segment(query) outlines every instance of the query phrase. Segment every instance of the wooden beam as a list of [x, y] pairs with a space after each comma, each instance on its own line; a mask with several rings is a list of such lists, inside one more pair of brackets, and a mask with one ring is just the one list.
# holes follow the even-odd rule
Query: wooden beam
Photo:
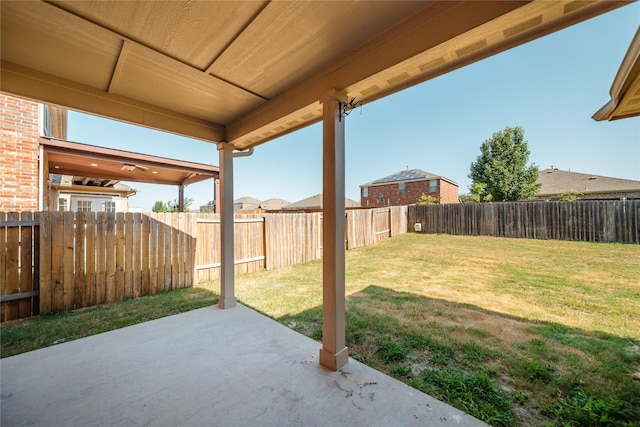
[[45, 153], [59, 153], [79, 156], [103, 160], [119, 161], [125, 163], [133, 163], [146, 166], [172, 169], [216, 176], [220, 172], [217, 166], [181, 160], [165, 158], [151, 155], [95, 146], [73, 142], [40, 137], [39, 140], [40, 145], [45, 147]]
[[0, 65], [0, 91], [46, 103], [50, 103], [85, 111], [105, 117], [210, 142], [217, 142], [224, 139], [224, 130], [221, 125], [209, 122], [128, 98], [101, 90], [4, 61]]

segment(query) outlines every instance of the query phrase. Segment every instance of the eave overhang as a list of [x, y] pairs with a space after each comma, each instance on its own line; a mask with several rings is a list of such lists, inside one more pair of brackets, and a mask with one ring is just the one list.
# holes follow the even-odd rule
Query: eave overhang
[[40, 138], [40, 144], [44, 149], [50, 173], [75, 176], [101, 178], [124, 181], [183, 186], [210, 179], [219, 177], [219, 168], [215, 166], [148, 155], [120, 150], [111, 149], [55, 139]]
[[611, 100], [606, 104], [592, 116], [595, 121], [614, 120], [633, 117], [640, 115], [640, 27], [635, 35], [615, 77], [610, 90]]

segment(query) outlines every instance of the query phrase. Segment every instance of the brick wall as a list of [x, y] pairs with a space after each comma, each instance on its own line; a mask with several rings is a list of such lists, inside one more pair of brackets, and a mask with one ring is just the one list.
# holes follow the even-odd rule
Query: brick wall
[[38, 210], [38, 107], [37, 103], [6, 95], [0, 93], [0, 145], [2, 149], [0, 153], [0, 212], [25, 212]]
[[[368, 187], [368, 197], [363, 197], [361, 191], [361, 207], [368, 207], [395, 206], [414, 204], [423, 193], [434, 197], [441, 197], [441, 203], [458, 203], [458, 187], [444, 180], [438, 179], [438, 184], [435, 192], [430, 192], [429, 180], [405, 182], [405, 187], [404, 194], [399, 194], [399, 184], [395, 183]], [[383, 195], [382, 199], [379, 194]]]
[[458, 186], [444, 180], [439, 180], [440, 198], [441, 198], [440, 203], [443, 204], [454, 204], [459, 203]]

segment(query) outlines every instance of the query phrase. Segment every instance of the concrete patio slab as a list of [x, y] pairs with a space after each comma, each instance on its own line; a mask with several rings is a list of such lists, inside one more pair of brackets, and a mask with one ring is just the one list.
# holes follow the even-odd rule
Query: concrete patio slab
[[320, 344], [242, 305], [232, 309], [205, 308], [140, 324], [0, 360], [1, 388], [1, 426], [144, 426], [370, 426], [481, 426], [485, 424], [392, 378], [351, 359], [341, 371], [333, 372], [319, 366], [317, 362]]

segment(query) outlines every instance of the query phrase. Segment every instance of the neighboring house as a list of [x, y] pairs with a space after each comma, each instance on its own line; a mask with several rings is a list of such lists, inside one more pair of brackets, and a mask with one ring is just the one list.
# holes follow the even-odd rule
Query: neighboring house
[[541, 185], [540, 189], [536, 197], [543, 200], [559, 200], [562, 194], [573, 192], [581, 193], [580, 199], [596, 200], [627, 199], [640, 199], [640, 181], [624, 179], [588, 174], [560, 170], [556, 168], [550, 168], [539, 172], [537, 183]]
[[200, 205], [199, 208], [199, 212], [206, 213], [211, 213], [215, 212], [215, 200], [211, 200], [204, 205]]
[[285, 206], [289, 204], [289, 202], [283, 199], [275, 198], [271, 198], [261, 202], [261, 207], [266, 210], [269, 211], [275, 211], [280, 210]]
[[33, 212], [44, 209], [45, 187], [39, 183], [45, 182], [48, 176], [42, 167], [40, 161], [42, 156], [39, 145], [39, 136], [46, 136], [64, 139], [66, 135], [66, 125], [67, 119], [66, 110], [61, 108], [42, 104], [0, 93], [0, 140], [2, 147], [0, 154], [0, 211], [7, 212]]
[[250, 197], [242, 197], [234, 200], [234, 212], [243, 211], [253, 211], [261, 209], [261, 201], [257, 199]]
[[25, 212], [32, 212], [40, 210], [61, 210], [111, 212], [128, 212], [128, 196], [133, 195], [136, 191], [127, 186], [119, 184], [117, 180], [108, 180], [48, 173], [49, 169], [45, 162], [46, 154], [40, 146], [40, 136], [65, 139], [67, 131], [67, 114], [64, 108], [40, 104], [0, 93], [1, 134], [2, 150], [0, 157], [0, 211]]
[[[279, 210], [284, 206], [288, 204], [289, 202], [285, 200], [276, 198], [271, 198], [263, 201], [250, 197], [242, 197], [234, 200], [234, 212], [245, 213], [245, 212], [268, 211], [275, 211]], [[209, 201], [208, 203], [199, 207], [199, 212], [214, 212], [215, 205], [215, 201]]]
[[65, 211], [110, 212], [128, 212], [128, 197], [135, 194], [137, 190], [113, 180], [81, 178], [66, 175], [50, 174], [50, 210]]
[[447, 178], [418, 169], [411, 169], [398, 172], [361, 185], [361, 206], [366, 207], [394, 206], [415, 204], [419, 197], [423, 194], [438, 198], [441, 204], [459, 203], [458, 190], [458, 185]]
[[178, 186], [178, 199], [183, 198], [185, 186], [212, 178], [217, 181], [220, 169], [215, 166], [147, 155], [66, 141], [67, 131], [67, 112], [64, 108], [41, 104], [0, 93], [0, 212], [25, 212], [65, 210], [76, 210], [116, 212], [129, 212], [127, 198], [136, 192], [119, 181], [143, 182]]
[[[322, 194], [316, 194], [316, 195], [309, 197], [287, 205], [282, 207], [282, 211], [312, 211], [319, 210], [323, 209]], [[345, 197], [345, 208], [359, 208], [361, 204], [351, 199]]]

